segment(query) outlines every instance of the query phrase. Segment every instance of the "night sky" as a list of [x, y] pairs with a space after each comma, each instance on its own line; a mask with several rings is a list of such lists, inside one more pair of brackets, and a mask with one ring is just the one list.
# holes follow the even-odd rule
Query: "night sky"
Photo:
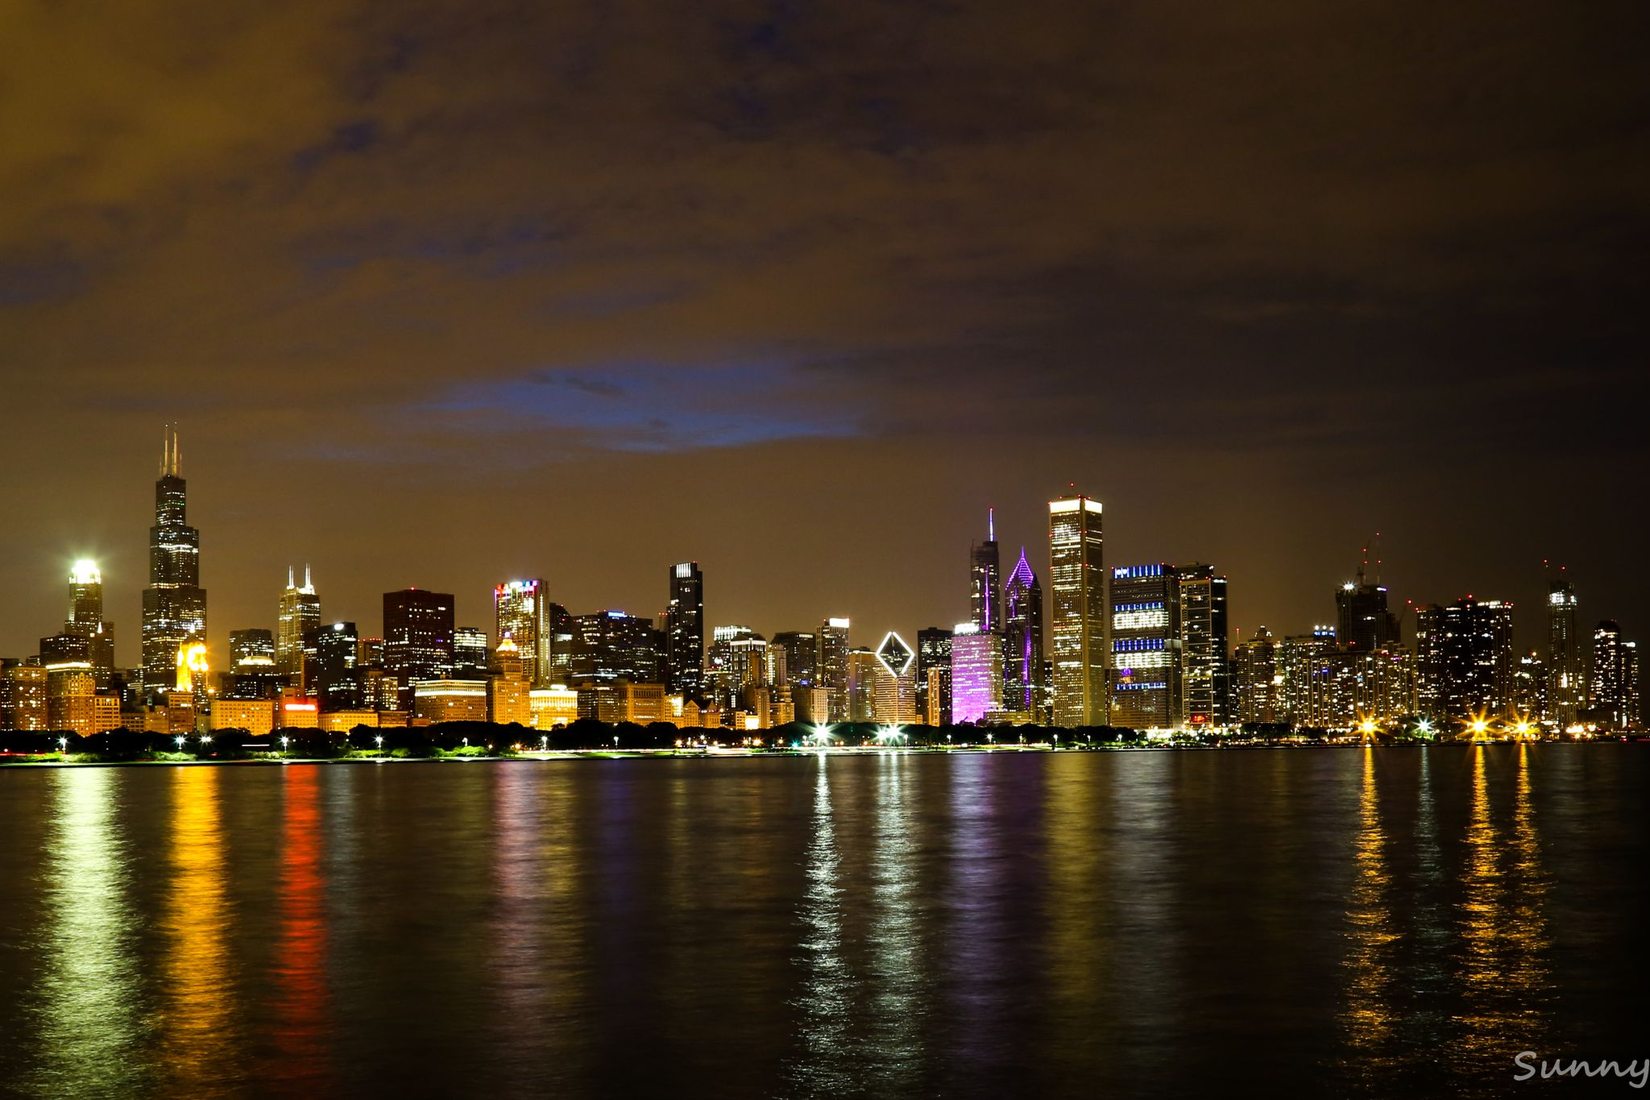
[[1261, 0], [1249, 3], [629, 4], [97, 4], [20, 1], [0, 6], [0, 359], [7, 473], [0, 550], [0, 655], [26, 655], [63, 620], [69, 560], [86, 553], [102, 560], [122, 663], [133, 664], [162, 422], [178, 420], [217, 653], [231, 628], [271, 625], [288, 564], [312, 563], [325, 614], [378, 631], [380, 592], [410, 584], [456, 592], [460, 623], [491, 627], [490, 584], [537, 574], [570, 610], [659, 611], [669, 562], [697, 558], [707, 573], [707, 620], [773, 632], [850, 614], [857, 643], [967, 617], [967, 550], [995, 504], [1007, 570], [1022, 541], [1046, 581], [1046, 500], [1071, 481], [1105, 502], [1108, 562], [1210, 560], [1230, 575], [1234, 630], [1299, 631], [1324, 620], [1375, 530], [1397, 600], [1500, 596], [1520, 602], [1522, 644], [1538, 643], [1544, 559], [1568, 563], [1587, 623], [1607, 615], [1646, 638], [1644, 327], [1650, 233], [1650, 105], [1643, 59], [1650, 19], [1642, 2], [1403, 4]]

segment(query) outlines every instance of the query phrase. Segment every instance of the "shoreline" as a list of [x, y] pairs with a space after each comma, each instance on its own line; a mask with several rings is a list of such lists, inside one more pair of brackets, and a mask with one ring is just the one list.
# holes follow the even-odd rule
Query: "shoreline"
[[1217, 751], [1467, 748], [1485, 746], [1542, 745], [1625, 745], [1647, 742], [1643, 737], [1615, 737], [1583, 740], [1474, 740], [1379, 742], [1359, 741], [1221, 744], [1149, 744], [1084, 746], [1057, 746], [1046, 742], [1018, 745], [918, 746], [870, 745], [758, 749], [738, 747], [692, 751], [680, 749], [615, 749], [524, 751], [508, 754], [487, 753], [404, 756], [377, 754], [330, 757], [262, 755], [249, 759], [65, 759], [43, 756], [9, 760], [0, 754], [0, 770], [93, 767], [162, 767], [419, 764], [546, 763], [603, 760], [647, 760], [798, 759], [824, 756], [941, 755], [995, 755]]

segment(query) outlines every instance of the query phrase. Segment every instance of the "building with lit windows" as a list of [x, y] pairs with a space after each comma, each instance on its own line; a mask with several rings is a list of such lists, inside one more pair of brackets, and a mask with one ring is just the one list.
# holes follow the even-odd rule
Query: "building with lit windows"
[[1180, 579], [1173, 567], [1164, 562], [1112, 568], [1110, 580], [1110, 722], [1134, 729], [1167, 729], [1181, 721], [1181, 650]]
[[1337, 617], [1337, 637], [1342, 648], [1361, 653], [1368, 653], [1391, 648], [1400, 641], [1398, 620], [1388, 609], [1388, 591], [1385, 586], [1366, 582], [1361, 568], [1357, 581], [1344, 584], [1336, 593]]
[[919, 720], [916, 702], [916, 652], [898, 633], [890, 631], [884, 638], [875, 651], [880, 669], [876, 690], [874, 713], [875, 721], [884, 724], [911, 724]]
[[[818, 633], [803, 631], [788, 631], [775, 634], [771, 646], [784, 654], [785, 678], [798, 720], [822, 723], [827, 721], [827, 704], [818, 682], [819, 638]], [[816, 690], [820, 695], [816, 701]]]
[[320, 601], [312, 581], [310, 568], [306, 563], [304, 583], [296, 584], [294, 570], [290, 566], [288, 580], [279, 598], [275, 639], [275, 666], [294, 683], [306, 686], [301, 678], [308, 674], [306, 664], [315, 657], [309, 643], [322, 623]]
[[253, 628], [231, 631], [229, 636], [230, 668], [233, 672], [251, 673], [268, 672], [276, 668], [274, 634], [268, 629]]
[[957, 724], [975, 723], [1002, 709], [1003, 652], [999, 636], [981, 632], [975, 623], [959, 624], [954, 630], [951, 645], [952, 721]]
[[44, 666], [10, 659], [0, 660], [0, 729], [27, 731], [49, 729], [48, 689], [48, 673]]
[[1043, 713], [1046, 695], [1044, 646], [1043, 595], [1040, 582], [1028, 562], [1023, 546], [1019, 558], [1004, 587], [1002, 626], [1005, 653], [1003, 706], [1005, 710], [1029, 715], [1032, 721], [1041, 721], [1046, 717]]
[[544, 593], [544, 583], [542, 579], [508, 581], [494, 586], [495, 636], [501, 640], [508, 638], [515, 644], [525, 674], [531, 684], [541, 685], [543, 675], [549, 671], [551, 640], [549, 617], [549, 602]]
[[1180, 631], [1180, 723], [1188, 727], [1223, 726], [1231, 722], [1227, 578], [1205, 563], [1178, 567]]
[[454, 665], [454, 597], [450, 594], [410, 588], [386, 593], [383, 597], [384, 671], [399, 684], [401, 710], [412, 711], [415, 697], [414, 686], [421, 680], [443, 680], [449, 677]]
[[413, 714], [433, 724], [448, 722], [486, 722], [488, 718], [488, 685], [485, 679], [443, 679], [419, 680], [413, 684]]
[[1621, 730], [1638, 726], [1640, 717], [1637, 679], [1638, 665], [1636, 643], [1624, 640], [1618, 624], [1610, 619], [1598, 622], [1593, 633], [1592, 671], [1589, 684], [1588, 711], [1591, 720], [1611, 729]]
[[[849, 618], [827, 618], [821, 625], [818, 636], [818, 656], [816, 666], [817, 686], [826, 692], [827, 721], [833, 722], [849, 720], [849, 666], [848, 662], [850, 622]], [[818, 716], [811, 716], [811, 720], [818, 721]]]
[[1474, 599], [1470, 596], [1449, 606], [1432, 605], [1419, 611], [1416, 644], [1417, 695], [1419, 712], [1444, 732], [1458, 732], [1476, 717], [1495, 719], [1512, 713], [1514, 701], [1514, 664], [1512, 642], [1512, 604], [1506, 601]]
[[580, 717], [592, 718], [608, 724], [627, 722], [645, 726], [649, 723], [671, 721], [674, 717], [672, 709], [668, 703], [664, 685], [660, 683], [635, 683], [623, 681], [586, 684], [578, 689], [578, 712]]
[[662, 632], [655, 629], [650, 618], [636, 617], [617, 609], [573, 617], [573, 651], [569, 671], [570, 686], [616, 681], [662, 684], [664, 639]]
[[[1108, 614], [1104, 564], [1101, 502], [1079, 495], [1050, 501], [1050, 576], [1053, 695], [1053, 724], [1069, 728], [1104, 725], [1108, 720], [1107, 692]], [[956, 679], [957, 662], [953, 660], [953, 708], [956, 713], [959, 688]]]
[[577, 690], [567, 687], [531, 688], [529, 699], [532, 726], [542, 731], [570, 725], [579, 718], [579, 694]]
[[1549, 725], [1560, 731], [1567, 730], [1577, 722], [1578, 712], [1588, 705], [1581, 652], [1581, 639], [1578, 618], [1578, 603], [1573, 584], [1563, 576], [1550, 580], [1547, 607], [1548, 644], [1545, 670], [1547, 678], [1545, 709], [1540, 712]]
[[358, 631], [354, 622], [337, 622], [313, 630], [304, 648], [313, 650], [314, 691], [323, 711], [355, 710], [363, 707], [363, 692], [358, 666]]
[[1244, 724], [1277, 724], [1285, 720], [1279, 697], [1282, 682], [1278, 672], [1277, 642], [1270, 630], [1262, 626], [1248, 639], [1234, 647], [1233, 672], [1237, 722]]
[[951, 717], [951, 696], [950, 665], [952, 630], [930, 626], [919, 631], [917, 637], [917, 705], [925, 723], [934, 726], [949, 724]]
[[982, 633], [1001, 633], [1003, 626], [1002, 594], [999, 547], [994, 533], [994, 510], [988, 510], [988, 539], [982, 542], [972, 544], [970, 552], [970, 599], [972, 620]]
[[494, 659], [495, 673], [488, 681], [488, 708], [491, 721], [498, 724], [518, 723], [525, 726], [532, 724], [531, 684], [520, 648], [511, 638], [506, 637], [498, 644]]
[[490, 666], [489, 641], [485, 631], [471, 627], [455, 627], [453, 634], [453, 650], [452, 677], [458, 679], [481, 679], [487, 677]]
[[155, 524], [150, 530], [149, 585], [143, 590], [141, 640], [143, 689], [151, 701], [158, 701], [174, 685], [176, 653], [181, 645], [205, 641], [207, 625], [207, 594], [199, 585], [199, 531], [187, 524], [187, 485], [181, 474], [180, 440], [174, 428], [166, 426], [160, 473], [155, 489]]
[[113, 625], [103, 619], [104, 605], [101, 573], [96, 562], [81, 558], [72, 565], [70, 577], [70, 604], [68, 617], [65, 621], [63, 634], [83, 637], [86, 643], [86, 659], [94, 673], [99, 692], [107, 692], [113, 687], [115, 674]]
[[268, 736], [275, 727], [276, 702], [272, 699], [228, 699], [220, 697], [213, 702], [212, 725], [214, 729], [239, 729], [253, 736]]
[[847, 655], [848, 671], [847, 707], [846, 722], [869, 723], [877, 720], [876, 703], [878, 686], [882, 672], [882, 667], [875, 653], [867, 648], [861, 647], [850, 650]]
[[663, 624], [666, 637], [666, 686], [670, 693], [696, 699], [706, 697], [703, 575], [696, 562], [684, 562], [671, 566], [668, 578], [668, 601]]
[[1277, 705], [1281, 707], [1281, 720], [1298, 727], [1328, 728], [1337, 717], [1350, 711], [1350, 703], [1339, 700], [1338, 675], [1332, 658], [1338, 647], [1334, 627], [1316, 626], [1311, 634], [1286, 636], [1277, 645]]

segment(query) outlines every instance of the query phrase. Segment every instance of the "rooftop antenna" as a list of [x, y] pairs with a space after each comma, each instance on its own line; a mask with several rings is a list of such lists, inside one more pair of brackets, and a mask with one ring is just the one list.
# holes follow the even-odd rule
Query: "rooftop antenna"
[[995, 542], [994, 519], [994, 507], [988, 506], [988, 541]]

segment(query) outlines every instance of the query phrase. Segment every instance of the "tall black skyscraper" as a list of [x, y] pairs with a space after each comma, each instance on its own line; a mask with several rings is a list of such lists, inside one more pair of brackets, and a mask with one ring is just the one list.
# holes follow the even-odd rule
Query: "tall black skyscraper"
[[411, 710], [414, 693], [412, 685], [418, 681], [445, 678], [451, 674], [454, 660], [454, 599], [453, 595], [410, 588], [383, 594], [384, 671], [399, 681], [401, 709]]
[[321, 708], [328, 711], [359, 708], [363, 702], [360, 673], [358, 669], [358, 631], [354, 622], [337, 622], [311, 632], [309, 644], [315, 651], [315, 682]]
[[[922, 720], [934, 725], [950, 723], [951, 718], [951, 656], [953, 631], [947, 628], [929, 627], [918, 631], [917, 704]], [[933, 699], [931, 692], [938, 691], [938, 699]], [[938, 675], [930, 676], [931, 671]]]
[[1004, 710], [1032, 713], [1039, 716], [1045, 705], [1046, 685], [1044, 679], [1045, 664], [1043, 654], [1043, 601], [1041, 585], [1027, 560], [1023, 546], [1021, 555], [1005, 586], [1003, 623], [1005, 652], [1003, 702]]
[[176, 429], [166, 426], [160, 475], [156, 483], [155, 525], [150, 530], [150, 584], [143, 590], [142, 643], [142, 678], [145, 692], [151, 699], [174, 687], [178, 649], [182, 644], [206, 641], [206, 593], [199, 585], [199, 532], [186, 523], [186, 484], [181, 475], [180, 447]]
[[704, 693], [703, 575], [696, 562], [687, 562], [671, 566], [669, 577], [669, 600], [663, 623], [666, 633], [667, 691], [691, 699], [702, 698]]
[[981, 633], [1001, 633], [1003, 625], [1002, 597], [999, 550], [994, 531], [994, 510], [988, 510], [988, 538], [985, 542], [972, 544], [970, 559], [971, 608], [972, 620]]
[[1338, 641], [1343, 648], [1360, 653], [1372, 653], [1389, 647], [1399, 640], [1398, 621], [1388, 608], [1388, 590], [1383, 585], [1367, 583], [1360, 567], [1357, 583], [1348, 582], [1336, 593]]

